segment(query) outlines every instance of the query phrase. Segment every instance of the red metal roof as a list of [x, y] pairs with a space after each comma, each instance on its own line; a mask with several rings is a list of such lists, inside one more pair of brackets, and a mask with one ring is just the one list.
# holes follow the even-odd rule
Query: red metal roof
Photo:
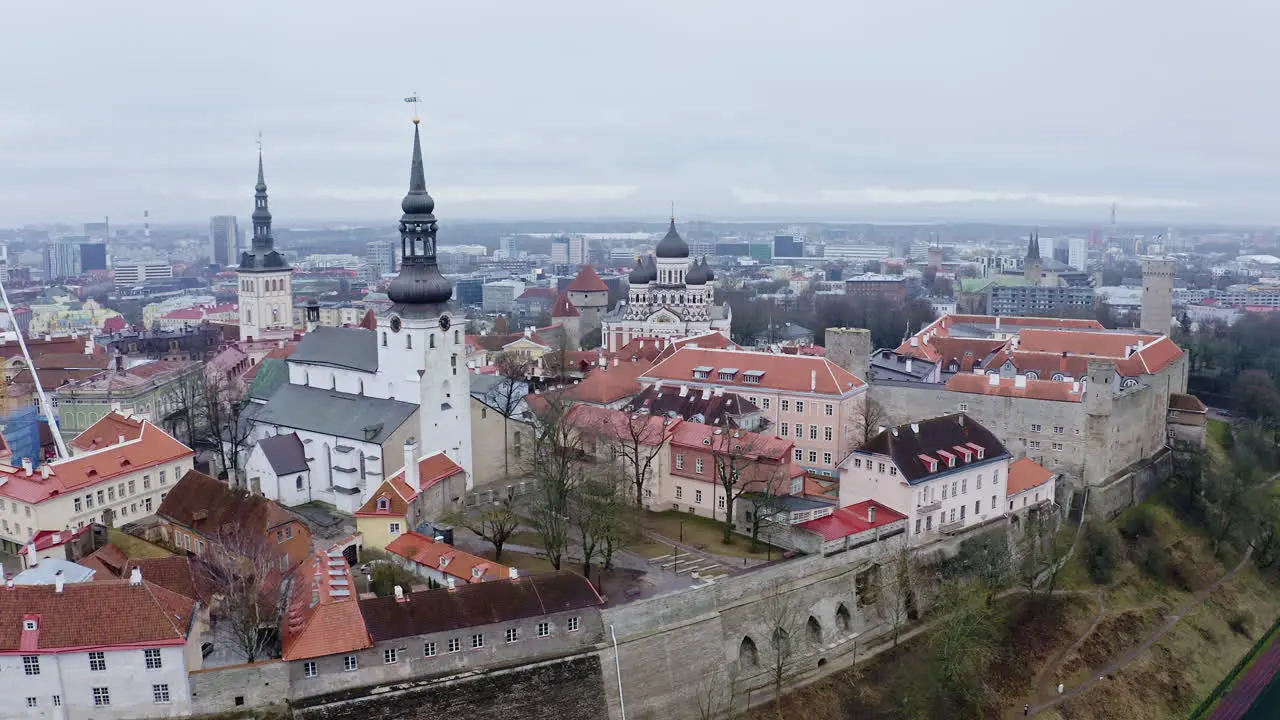
[[592, 265], [584, 265], [575, 279], [569, 285], [567, 289], [572, 292], [608, 292], [608, 287], [598, 275]]
[[[884, 505], [871, 500], [867, 500], [853, 505], [837, 509], [830, 515], [798, 524], [798, 527], [820, 535], [827, 541], [836, 540], [899, 521], [905, 520], [906, 516]], [[871, 508], [875, 508], [875, 521], [868, 520]]]

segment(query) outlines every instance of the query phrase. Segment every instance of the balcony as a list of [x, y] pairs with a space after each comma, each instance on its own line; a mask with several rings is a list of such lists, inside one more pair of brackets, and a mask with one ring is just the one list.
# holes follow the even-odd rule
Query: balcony
[[962, 520], [939, 526], [938, 531], [943, 534], [949, 534], [957, 532], [963, 529], [966, 523]]
[[916, 507], [917, 514], [924, 515], [939, 511], [942, 505], [941, 501], [939, 500], [927, 504], [919, 505]]

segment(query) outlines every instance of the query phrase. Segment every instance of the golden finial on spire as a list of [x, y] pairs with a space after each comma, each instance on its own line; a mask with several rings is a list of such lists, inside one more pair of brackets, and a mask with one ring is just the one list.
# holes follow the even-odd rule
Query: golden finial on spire
[[412, 122], [416, 125], [420, 124], [420, 117], [418, 113], [418, 106], [421, 102], [421, 98], [415, 91], [411, 96], [404, 98], [404, 102], [414, 104], [414, 114], [412, 120]]
[[671, 204], [671, 219], [673, 223], [675, 221], [674, 202], [672, 199]]

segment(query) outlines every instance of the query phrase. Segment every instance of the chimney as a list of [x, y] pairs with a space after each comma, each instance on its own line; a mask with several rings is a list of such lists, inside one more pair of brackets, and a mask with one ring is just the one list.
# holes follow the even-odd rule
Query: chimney
[[816, 391], [816, 379], [817, 375], [816, 370], [811, 370], [811, 392]]
[[995, 319], [995, 328], [997, 331], [1000, 330], [1001, 324], [1001, 319], [998, 315]]
[[912, 373], [912, 367], [913, 363], [912, 358], [908, 357], [905, 362], [904, 370], [908, 373]]
[[994, 372], [988, 375], [988, 385], [991, 387], [998, 387], [1000, 383], [1000, 376]]
[[682, 385], [679, 388], [679, 397], [686, 397], [688, 393], [688, 386]]
[[918, 434], [919, 432], [919, 426], [916, 422], [911, 424], [911, 429], [914, 434]]
[[394, 585], [394, 595], [398, 603], [404, 603], [408, 601], [403, 590], [402, 586], [398, 585]]
[[515, 580], [519, 578], [519, 572], [517, 568], [511, 567], [513, 568], [509, 568], [509, 579]]
[[39, 558], [36, 553], [36, 549], [33, 542], [29, 542], [26, 546], [26, 550], [28, 567], [33, 567], [37, 566], [39, 562]]
[[130, 585], [136, 587], [142, 585], [142, 575], [140, 567], [134, 566], [131, 570], [129, 581]]
[[40, 465], [40, 469], [41, 479], [45, 480], [49, 479], [50, 475], [50, 465], [47, 463]]
[[55, 592], [60, 594], [64, 592], [65, 579], [62, 569], [55, 572], [54, 578]]
[[23, 457], [22, 464], [25, 475], [29, 477], [33, 475], [33, 465], [31, 457]]
[[1017, 374], [1015, 377], [1015, 388], [1021, 389], [1025, 389], [1027, 386], [1027, 379], [1025, 375], [1021, 374]]
[[613, 366], [616, 367], [618, 366], [619, 362], [618, 358], [615, 356], [613, 359]]
[[448, 591], [455, 591], [455, 578], [451, 576], [446, 578], [446, 583]]
[[52, 537], [52, 542], [55, 546], [61, 543], [61, 533], [54, 533]]
[[919, 347], [919, 338], [915, 336], [912, 336], [909, 343], [911, 347]]
[[867, 518], [869, 523], [874, 523], [876, 518], [876, 509], [877, 509], [875, 505], [869, 505], [867, 512]]
[[1080, 393], [1080, 382], [1076, 381], [1072, 381], [1072, 393]]
[[126, 440], [126, 438], [124, 434], [119, 434], [118, 437], [118, 444], [123, 444]]
[[416, 438], [411, 438], [404, 443], [404, 480], [412, 489], [419, 490], [418, 466], [417, 462], [418, 452], [418, 444]]

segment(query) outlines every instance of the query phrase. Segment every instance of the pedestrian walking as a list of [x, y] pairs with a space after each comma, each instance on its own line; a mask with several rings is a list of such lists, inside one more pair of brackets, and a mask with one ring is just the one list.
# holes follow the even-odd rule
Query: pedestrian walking
[[1024, 716], [1029, 716], [1030, 707], [1029, 703], [1024, 705]]

